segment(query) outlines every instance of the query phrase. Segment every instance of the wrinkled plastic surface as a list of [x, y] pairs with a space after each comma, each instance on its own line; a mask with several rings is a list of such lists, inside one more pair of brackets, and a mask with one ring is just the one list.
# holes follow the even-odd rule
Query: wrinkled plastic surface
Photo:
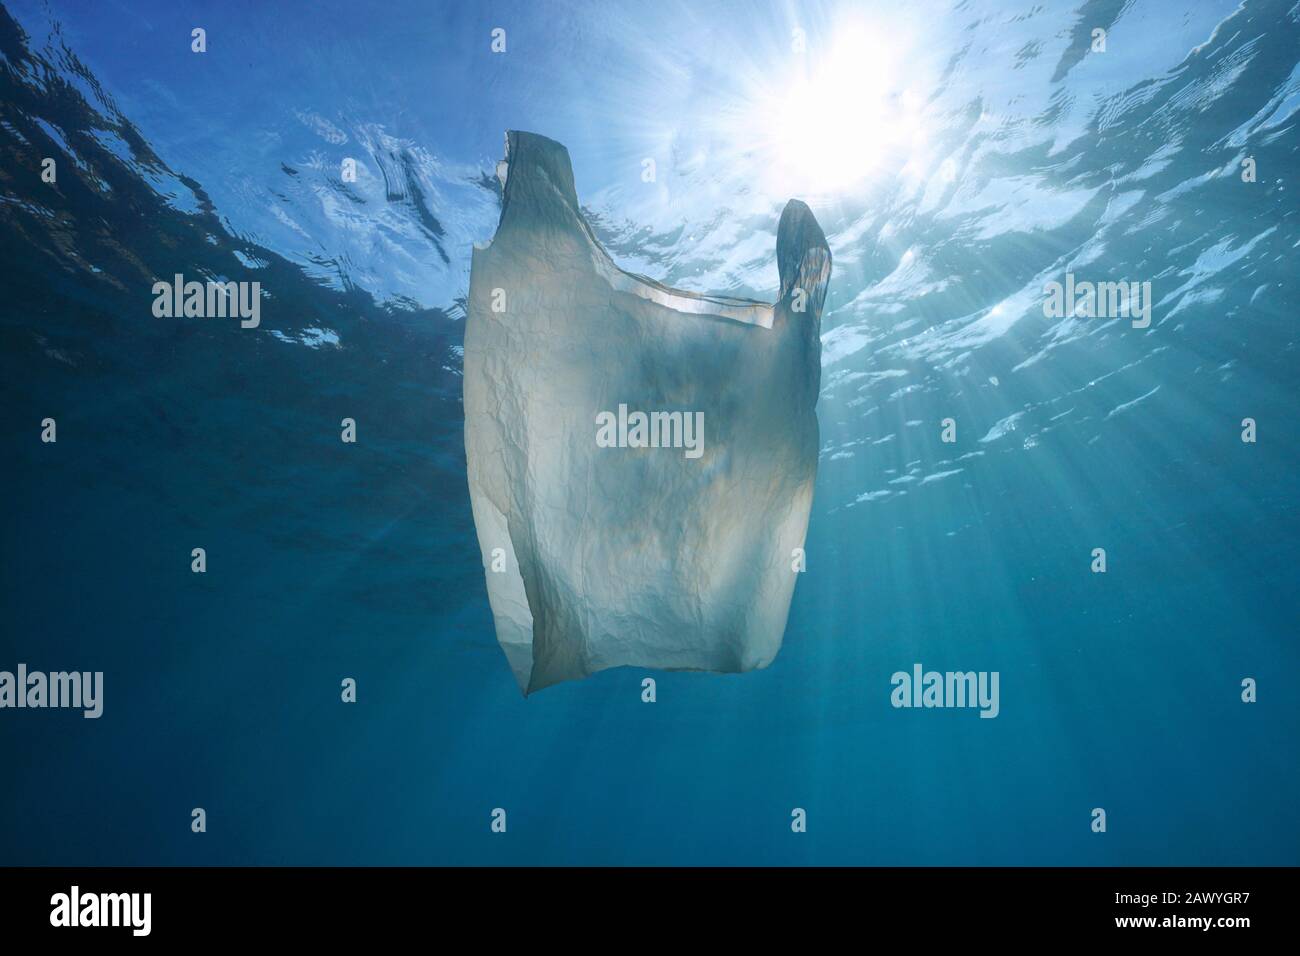
[[[567, 150], [536, 134], [510, 132], [502, 168], [504, 195], [500, 224], [490, 245], [473, 253], [464, 353], [465, 436], [470, 494], [498, 639], [524, 693], [618, 665], [731, 672], [765, 667], [780, 649], [796, 578], [793, 552], [804, 545], [820, 444], [815, 409], [820, 377], [820, 312], [832, 266], [826, 240], [807, 206], [792, 200], [782, 214], [776, 242], [782, 293], [776, 305], [677, 291], [619, 270], [596, 241], [580, 212]], [[617, 414], [620, 404], [632, 411], [702, 413], [703, 431], [698, 458], [677, 447], [602, 447], [596, 442], [599, 413]]]

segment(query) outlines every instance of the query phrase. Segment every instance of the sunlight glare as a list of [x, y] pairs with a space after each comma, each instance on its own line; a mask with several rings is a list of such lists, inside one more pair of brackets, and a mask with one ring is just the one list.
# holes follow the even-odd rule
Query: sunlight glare
[[[766, 163], [778, 192], [808, 195], [841, 194], [856, 186], [886, 159], [915, 146], [923, 139], [919, 118], [919, 98], [911, 89], [901, 88], [906, 72], [897, 44], [860, 25], [836, 29], [828, 54], [819, 57], [811, 45], [797, 68], [789, 72], [780, 86], [756, 100], [753, 127], [768, 130], [764, 146]], [[900, 168], [906, 161], [905, 155], [897, 161]]]

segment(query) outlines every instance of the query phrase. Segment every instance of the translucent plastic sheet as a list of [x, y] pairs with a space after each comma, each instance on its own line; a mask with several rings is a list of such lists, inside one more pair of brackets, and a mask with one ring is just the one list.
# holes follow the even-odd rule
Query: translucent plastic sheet
[[568, 153], [561, 145], [534, 134], [510, 132], [501, 171], [505, 195], [500, 223], [490, 247], [474, 250], [464, 350], [464, 392], [469, 488], [498, 638], [524, 693], [617, 665], [730, 672], [765, 667], [780, 649], [811, 508], [819, 445], [815, 408], [820, 378], [820, 313], [832, 265], [826, 240], [807, 206], [792, 200], [781, 217], [776, 244], [782, 291], [776, 305], [677, 291], [619, 270], [596, 241], [579, 210]]

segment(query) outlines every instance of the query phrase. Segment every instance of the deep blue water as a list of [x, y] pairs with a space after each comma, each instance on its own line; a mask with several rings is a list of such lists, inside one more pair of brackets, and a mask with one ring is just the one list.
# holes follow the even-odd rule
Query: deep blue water
[[[1297, 347], [1300, 7], [1290, 3], [1162, 2], [859, 4], [451, 4], [71, 3], [6, 3], [0, 17], [0, 389], [5, 498], [0, 668], [103, 670], [105, 713], [0, 710], [0, 863], [1300, 864]], [[771, 668], [742, 675], [657, 673], [658, 702], [641, 703], [642, 669], [617, 669], [522, 698], [495, 640], [466, 488], [459, 358], [471, 244], [491, 239], [500, 203], [492, 172], [508, 128], [538, 131], [568, 146], [587, 215], [619, 264], [681, 287], [772, 299], [776, 216], [791, 195], [810, 201], [836, 257], [823, 324], [822, 454], [807, 551], [782, 650]], [[261, 281], [268, 294], [259, 328], [152, 316], [152, 279], [179, 272]], [[890, 707], [890, 674], [919, 662], [932, 669], [1000, 672], [1000, 715]], [[1151, 281], [1152, 322], [1044, 316], [1043, 284], [1070, 271], [1082, 279]], [[358, 444], [338, 441], [343, 416], [358, 420]], [[339, 702], [341, 678], [358, 680], [358, 703]], [[191, 548], [207, 549], [208, 573], [190, 573]], [[508, 809], [508, 833], [489, 832], [494, 807]], [[39, 441], [43, 418], [58, 420], [58, 443]], [[207, 809], [207, 833], [190, 832], [192, 807]], [[808, 810], [808, 833], [791, 833], [793, 807]], [[41, 158], [56, 158], [57, 183], [41, 182]], [[1092, 808], [1107, 810], [1107, 833], [1090, 831]], [[192, 28], [206, 29], [207, 53], [191, 52]], [[358, 182], [341, 181], [345, 157], [358, 160]], [[1089, 570], [1096, 547], [1107, 550], [1107, 573]], [[506, 29], [506, 53], [490, 51], [493, 28]], [[856, 64], [827, 81], [820, 63]]]

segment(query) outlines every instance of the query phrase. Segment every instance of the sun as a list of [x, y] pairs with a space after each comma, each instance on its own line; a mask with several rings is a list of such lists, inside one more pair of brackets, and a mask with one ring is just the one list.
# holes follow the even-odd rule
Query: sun
[[767, 90], [755, 98], [750, 121], [752, 128], [762, 130], [763, 149], [773, 186], [790, 195], [827, 196], [851, 191], [885, 163], [897, 160], [900, 167], [923, 138], [919, 98], [908, 84], [909, 77], [897, 37], [858, 25], [832, 30], [828, 47], [818, 48], [811, 43], [788, 71], [776, 70]]

